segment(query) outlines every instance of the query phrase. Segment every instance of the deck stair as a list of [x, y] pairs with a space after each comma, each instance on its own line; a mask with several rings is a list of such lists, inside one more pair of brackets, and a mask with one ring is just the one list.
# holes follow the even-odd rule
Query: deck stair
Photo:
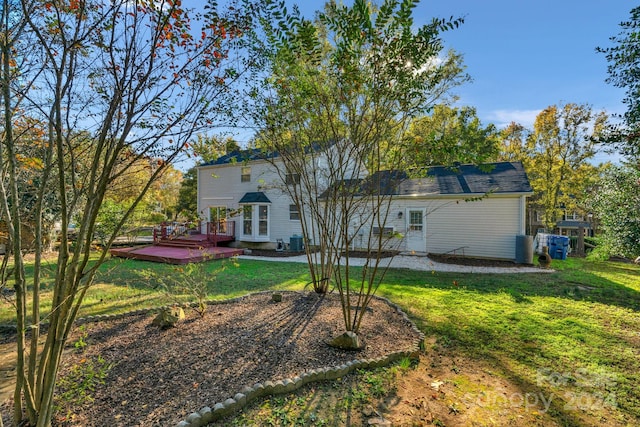
[[222, 258], [227, 258], [243, 254], [243, 249], [236, 249], [223, 246], [235, 240], [233, 222], [227, 223], [207, 224], [207, 234], [199, 233], [200, 227], [195, 228], [184, 225], [163, 225], [154, 229], [154, 243], [148, 246], [111, 249], [112, 256], [175, 264], [183, 264], [191, 262], [199, 262]]

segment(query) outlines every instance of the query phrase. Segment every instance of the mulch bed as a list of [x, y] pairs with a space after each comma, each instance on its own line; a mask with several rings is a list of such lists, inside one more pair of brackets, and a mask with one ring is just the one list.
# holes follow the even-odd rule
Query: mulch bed
[[[277, 257], [287, 257], [303, 255], [306, 253], [304, 252], [280, 251], [271, 250], [251, 249], [250, 256]], [[369, 253], [365, 251], [350, 251], [349, 253], [350, 257], [357, 258], [367, 258], [369, 255]], [[399, 251], [384, 251], [380, 253], [380, 258], [387, 258], [393, 256], [398, 255]]]
[[511, 261], [486, 259], [466, 257], [460, 256], [450, 255], [430, 254], [427, 256], [432, 260], [439, 263], [484, 267], [503, 267], [507, 268], [512, 267], [523, 267], [519, 265]]
[[306, 252], [283, 251], [270, 250], [260, 249], [251, 249], [247, 255], [253, 256], [270, 257], [291, 257], [295, 256], [304, 255]]
[[[189, 413], [225, 400], [241, 390], [256, 383], [293, 377], [311, 369], [340, 365], [354, 359], [381, 357], [391, 352], [410, 349], [418, 337], [402, 316], [384, 302], [374, 298], [365, 315], [360, 334], [366, 343], [366, 348], [356, 352], [343, 351], [328, 346], [325, 341], [345, 331], [338, 295], [333, 294], [322, 296], [312, 293], [285, 293], [283, 302], [273, 303], [269, 292], [244, 297], [239, 301], [210, 306], [203, 319], [190, 310], [187, 314], [187, 319], [174, 328], [163, 330], [151, 324], [154, 315], [131, 315], [121, 319], [85, 324], [83, 332], [77, 329], [68, 342], [68, 350], [60, 374], [67, 375], [74, 365], [95, 361], [99, 355], [112, 365], [105, 384], [97, 387], [91, 403], [61, 409], [54, 426], [171, 426], [186, 418]], [[87, 347], [79, 353], [72, 344], [84, 333]]]

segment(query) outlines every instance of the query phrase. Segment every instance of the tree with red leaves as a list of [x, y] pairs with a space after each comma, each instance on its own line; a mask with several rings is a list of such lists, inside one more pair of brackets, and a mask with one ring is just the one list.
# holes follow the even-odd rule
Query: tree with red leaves
[[[3, 117], [0, 150], [0, 214], [9, 231], [9, 245], [1, 273], [2, 283], [14, 280], [17, 331], [17, 378], [14, 397], [13, 424], [18, 425], [50, 426], [53, 418], [53, 396], [62, 352], [86, 293], [122, 225], [165, 169], [182, 155], [185, 145], [195, 134], [219, 125], [230, 125], [237, 96], [235, 90], [251, 61], [242, 57], [241, 40], [251, 27], [249, 0], [223, 8], [211, 0], [201, 11], [186, 8], [179, 0], [50, 0], [2, 0], [0, 14], [0, 104]], [[106, 243], [106, 248], [95, 261], [91, 248], [100, 208], [111, 185], [143, 159], [158, 159], [139, 196], [124, 213]], [[42, 226], [51, 203], [55, 203], [56, 218], [61, 224], [61, 243], [53, 276], [47, 280], [43, 273]], [[20, 178], [21, 154], [28, 134], [14, 125], [30, 121], [42, 124], [44, 130], [37, 150], [38, 166], [30, 171], [40, 186], [28, 188]], [[36, 241], [33, 274], [26, 275], [21, 230], [25, 209], [20, 205], [28, 193]], [[52, 309], [46, 313], [40, 310], [40, 291], [45, 284], [53, 289]], [[77, 222], [73, 251], [68, 248], [70, 223]]]

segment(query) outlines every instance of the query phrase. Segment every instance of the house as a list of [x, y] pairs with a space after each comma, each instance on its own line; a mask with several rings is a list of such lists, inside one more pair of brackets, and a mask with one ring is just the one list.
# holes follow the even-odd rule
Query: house
[[[392, 198], [384, 230], [372, 230], [376, 233], [389, 233], [391, 246], [400, 250], [421, 253], [453, 254], [476, 257], [514, 260], [516, 251], [516, 236], [525, 234], [526, 198], [533, 193], [522, 164], [518, 162], [503, 162], [486, 165], [481, 168], [470, 165], [459, 165], [453, 168], [430, 167], [424, 178], [410, 178], [405, 175], [380, 190]], [[297, 178], [287, 176], [283, 183], [272, 164], [278, 158], [264, 159], [258, 150], [231, 153], [198, 168], [198, 209], [206, 221], [236, 221], [236, 246], [276, 248], [279, 240], [289, 243], [291, 237], [301, 234], [300, 213], [282, 187]], [[354, 246], [366, 245], [365, 236], [369, 233], [362, 233], [360, 240], [354, 238]], [[368, 178], [354, 177], [360, 181]]]
[[554, 234], [572, 237], [577, 237], [582, 229], [584, 237], [594, 235], [594, 228], [593, 217], [589, 214], [585, 216], [579, 212], [564, 210], [561, 218], [557, 221], [553, 230], [547, 230], [544, 223], [544, 207], [533, 203], [529, 205], [528, 226], [529, 234], [545, 233], [550, 232]]
[[[267, 159], [261, 150], [234, 151], [211, 162], [198, 167], [198, 212], [206, 222], [235, 221], [236, 241], [231, 245], [241, 247], [252, 247], [275, 248], [279, 240], [289, 242], [290, 236], [301, 235], [300, 214], [288, 195], [281, 188], [281, 180], [272, 163], [273, 158]], [[296, 179], [292, 175], [289, 179]]]
[[450, 167], [441, 166], [428, 168], [424, 178], [395, 178], [396, 184], [389, 184], [387, 179], [373, 179], [382, 183], [380, 191], [392, 197], [385, 227], [390, 234], [400, 236], [389, 240], [388, 245], [403, 251], [421, 253], [448, 254], [482, 258], [514, 260], [516, 256], [516, 235], [525, 235], [526, 215], [526, 198], [533, 192], [521, 162], [502, 162], [484, 165], [480, 167], [469, 165]]

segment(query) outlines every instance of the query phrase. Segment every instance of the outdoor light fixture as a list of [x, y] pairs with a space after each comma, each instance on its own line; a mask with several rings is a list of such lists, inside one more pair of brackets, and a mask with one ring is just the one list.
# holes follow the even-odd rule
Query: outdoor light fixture
[[399, 218], [397, 219], [402, 219], [403, 215], [403, 212], [401, 211], [399, 211], [397, 217]]

